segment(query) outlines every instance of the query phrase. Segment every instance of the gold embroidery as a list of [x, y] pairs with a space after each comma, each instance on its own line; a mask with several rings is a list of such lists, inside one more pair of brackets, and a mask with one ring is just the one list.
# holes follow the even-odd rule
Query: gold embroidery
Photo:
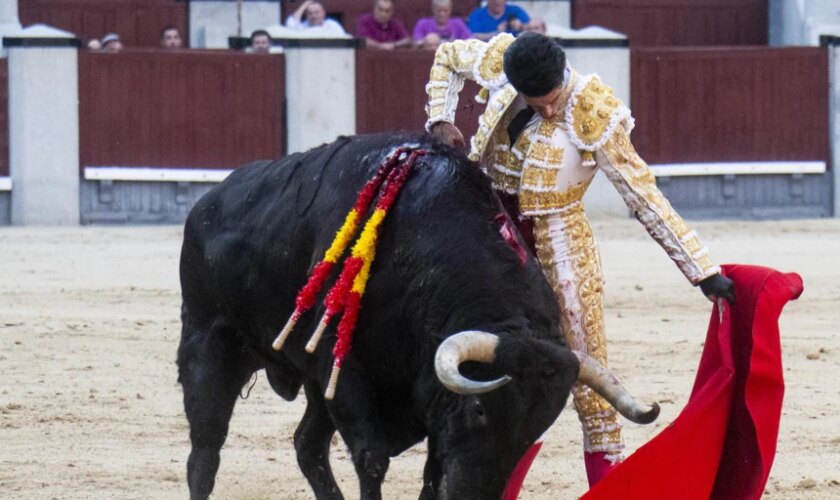
[[[535, 246], [540, 265], [558, 301], [561, 311], [565, 309], [564, 299], [560, 282], [556, 261], [549, 231], [547, 217], [534, 217], [534, 226]], [[563, 324], [563, 331], [570, 331], [570, 326]]]
[[559, 169], [562, 164], [564, 156], [564, 149], [559, 147], [554, 147], [541, 142], [540, 143], [534, 144], [530, 152], [529, 157], [534, 160], [545, 163], [554, 166]]
[[[606, 366], [606, 351], [602, 309], [603, 279], [601, 274], [600, 263], [591, 229], [581, 206], [577, 205], [562, 215], [563, 230], [572, 260], [575, 296], [568, 298], [564, 294], [554, 248], [548, 224], [548, 217], [540, 216], [534, 217], [534, 234], [538, 259], [561, 309], [561, 323], [565, 337], [571, 348], [584, 351]], [[573, 389], [574, 403], [584, 431], [584, 446], [587, 451], [619, 453], [623, 447], [619, 423], [615, 411], [610, 405], [587, 386], [576, 384]], [[576, 332], [581, 332], [585, 345], [578, 345]], [[571, 311], [577, 308], [580, 304], [580, 311]]]
[[[571, 187], [565, 191], [561, 192], [554, 191], [546, 192], [538, 192], [530, 191], [523, 187], [519, 194], [519, 200], [520, 208], [523, 214], [528, 215], [529, 213], [551, 211], [558, 212], [565, 208], [569, 208], [572, 204], [581, 200], [588, 187], [588, 181]], [[523, 175], [527, 176], [530, 169], [527, 166], [524, 170]]]
[[[570, 252], [575, 279], [577, 299], [581, 307], [578, 326], [582, 331], [585, 346], [578, 346], [606, 367], [607, 353], [605, 343], [602, 300], [603, 296], [603, 280], [599, 258], [591, 228], [581, 206], [578, 208], [562, 213], [564, 224], [564, 232]], [[577, 385], [574, 390], [574, 403], [584, 428], [587, 450], [592, 451], [611, 451], [621, 446], [620, 426], [617, 421], [616, 414], [609, 404], [588, 387]]]
[[[689, 280], [694, 284], [718, 271], [708, 255], [695, 255], [703, 248], [697, 236], [686, 238], [691, 231], [687, 224], [675, 211], [656, 185], [652, 171], [636, 152], [623, 130], [619, 126], [619, 132], [605, 144], [604, 151], [610, 163], [627, 185], [630, 193], [621, 193], [626, 198], [631, 195], [629, 203], [650, 234], [659, 242]], [[641, 199], [637, 201], [632, 195]]]
[[543, 120], [540, 125], [537, 131], [537, 134], [545, 138], [551, 138], [559, 125], [552, 120]]
[[544, 162], [548, 156], [548, 151], [549, 146], [542, 142], [537, 142], [531, 146], [529, 153], [529, 158], [532, 159]]
[[499, 78], [503, 72], [503, 65], [504, 53], [509, 45], [513, 42], [513, 37], [503, 37], [496, 40], [488, 46], [483, 58], [479, 66], [479, 74], [485, 81], [490, 82]]
[[[498, 126], [503, 117], [505, 117], [507, 109], [516, 97], [517, 94], [511, 85], [507, 85], [498, 91], [493, 93], [491, 98], [486, 107], [485, 111], [479, 118], [479, 127], [472, 139], [471, 146], [471, 150], [469, 156], [472, 160], [477, 161], [483, 156], [486, 148], [491, 138], [491, 134], [495, 137], [501, 137], [495, 134], [506, 133], [502, 128]], [[498, 141], [500, 143], [508, 143], [507, 139]]]
[[588, 84], [583, 88], [577, 98], [572, 114], [576, 134], [584, 143], [593, 144], [599, 140], [609, 127], [611, 118], [622, 104], [620, 100], [614, 97], [610, 88], [603, 84], [596, 78], [592, 78]]
[[557, 169], [548, 169], [526, 168], [523, 174], [522, 184], [529, 187], [539, 188], [544, 187], [555, 187], [557, 183], [557, 178], [560, 171]]
[[446, 67], [440, 66], [433, 66], [430, 72], [430, 80], [435, 81], [447, 81], [451, 72]]

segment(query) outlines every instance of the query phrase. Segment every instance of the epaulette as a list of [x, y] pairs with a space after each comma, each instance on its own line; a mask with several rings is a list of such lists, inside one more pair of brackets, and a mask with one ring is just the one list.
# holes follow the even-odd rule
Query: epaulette
[[496, 90], [508, 83], [507, 77], [504, 72], [504, 54], [508, 47], [515, 39], [510, 33], [501, 33], [491, 38], [479, 53], [476, 59], [473, 71], [477, 83], [482, 87], [491, 91]]
[[566, 121], [569, 125], [571, 142], [582, 152], [584, 166], [595, 166], [594, 153], [603, 146], [612, 135], [619, 124], [623, 124], [628, 133], [633, 128], [634, 122], [630, 111], [619, 98], [615, 97], [612, 88], [604, 84], [597, 75], [593, 74], [580, 78], [570, 98], [565, 111], [566, 115]]

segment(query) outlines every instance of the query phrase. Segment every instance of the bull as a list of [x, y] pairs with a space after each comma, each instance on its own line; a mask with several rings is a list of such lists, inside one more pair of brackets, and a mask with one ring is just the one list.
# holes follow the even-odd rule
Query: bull
[[[518, 251], [523, 243], [518, 233], [501, 236], [498, 221], [504, 209], [483, 173], [461, 153], [428, 137], [383, 135], [349, 138], [274, 162], [259, 162], [239, 169], [195, 204], [186, 221], [180, 265], [182, 293], [182, 332], [177, 361], [192, 444], [186, 471], [191, 498], [207, 498], [212, 490], [234, 405], [241, 390], [255, 371], [263, 369], [273, 390], [285, 400], [294, 400], [303, 387], [308, 405], [293, 438], [298, 464], [318, 499], [343, 498], [329, 466], [330, 439], [338, 430], [350, 450], [363, 499], [379, 499], [389, 459], [426, 438], [429, 444], [420, 498], [462, 499], [499, 498], [518, 460], [558, 417], [576, 380], [589, 384], [634, 422], [652, 422], [659, 408], [637, 404], [601, 366], [569, 350], [561, 336], [557, 301], [534, 256]], [[324, 399], [324, 390], [331, 370], [335, 328], [329, 327], [314, 354], [305, 352], [305, 345], [322, 312], [317, 307], [302, 316], [280, 352], [271, 343], [292, 312], [296, 293], [329, 244], [363, 184], [391, 151], [407, 142], [427, 149], [382, 226], [379, 246], [357, 324], [353, 348], [344, 363], [333, 400]]]

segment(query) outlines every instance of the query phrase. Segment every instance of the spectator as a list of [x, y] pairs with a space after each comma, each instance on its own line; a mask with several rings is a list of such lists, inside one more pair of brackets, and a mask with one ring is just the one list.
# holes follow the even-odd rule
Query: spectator
[[182, 37], [177, 27], [170, 25], [168, 25], [161, 30], [160, 35], [161, 35], [160, 42], [162, 48], [167, 49], [178, 49], [182, 48]]
[[257, 54], [268, 54], [271, 48], [271, 36], [264, 30], [256, 30], [251, 33], [248, 51]]
[[326, 17], [326, 12], [323, 5], [320, 1], [312, 0], [305, 0], [292, 15], [288, 16], [286, 23], [287, 28], [295, 30], [301, 30], [320, 29], [324, 34], [341, 35], [347, 34], [341, 24], [334, 20]]
[[96, 38], [91, 38], [93, 39], [88, 40], [86, 44], [87, 49], [91, 50], [92, 51], [97, 51], [101, 50], [102, 46], [100, 40]]
[[525, 25], [524, 31], [533, 32], [545, 35], [547, 30], [546, 25], [544, 20], [538, 17], [532, 17], [530, 21]]
[[467, 24], [474, 37], [485, 41], [502, 32], [519, 33], [530, 20], [527, 13], [520, 7], [506, 4], [506, 0], [488, 0], [486, 7], [476, 8], [469, 16]]
[[124, 47], [122, 43], [119, 35], [115, 33], [109, 33], [104, 36], [101, 41], [101, 47], [104, 52], [115, 53], [120, 52]]
[[375, 0], [372, 14], [365, 14], [358, 19], [356, 36], [365, 39], [366, 47], [371, 48], [389, 50], [410, 45], [411, 39], [403, 23], [394, 17], [394, 6], [392, 0]]
[[417, 21], [413, 31], [413, 38], [417, 46], [428, 49], [434, 49], [443, 41], [449, 41], [459, 39], [467, 39], [471, 37], [471, 33], [462, 19], [451, 17], [452, 5], [452, 0], [432, 0], [431, 4], [433, 17], [422, 18]]

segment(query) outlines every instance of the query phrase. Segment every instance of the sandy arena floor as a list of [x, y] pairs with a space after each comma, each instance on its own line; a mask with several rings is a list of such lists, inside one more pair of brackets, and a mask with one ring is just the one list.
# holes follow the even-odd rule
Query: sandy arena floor
[[[177, 269], [181, 231], [180, 227], [0, 228], [0, 498], [186, 498], [185, 463], [189, 450], [187, 424], [182, 412], [181, 389], [176, 382], [175, 354], [179, 337], [179, 287]], [[788, 305], [781, 320], [787, 390], [776, 459], [765, 496], [769, 498], [802, 499], [840, 498], [840, 241], [840, 220], [773, 222], [718, 222], [693, 224], [719, 261], [758, 264], [801, 273], [806, 287], [801, 299]], [[659, 400], [664, 410], [657, 424], [649, 427], [625, 426], [629, 451], [637, 448], [677, 416], [689, 395], [711, 305], [689, 284], [635, 220], [595, 221], [607, 278], [606, 314], [612, 366], [639, 398]], [[293, 455], [292, 434], [304, 407], [304, 397], [287, 404], [272, 393], [261, 375], [249, 399], [238, 403], [218, 474], [215, 499], [303, 499], [312, 497]], [[574, 498], [586, 490], [576, 416], [568, 408], [554, 426], [524, 486], [522, 499]], [[417, 498], [425, 452], [420, 445], [392, 461], [383, 492], [386, 498]], [[333, 464], [347, 498], [357, 498], [356, 478], [342, 442], [334, 443]]]

